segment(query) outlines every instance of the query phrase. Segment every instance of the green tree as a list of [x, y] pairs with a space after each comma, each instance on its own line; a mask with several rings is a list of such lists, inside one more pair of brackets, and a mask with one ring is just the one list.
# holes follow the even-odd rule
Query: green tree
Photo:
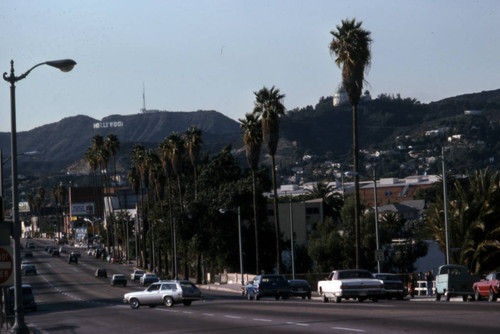
[[254, 223], [254, 229], [256, 265], [256, 273], [260, 273], [259, 258], [258, 218], [257, 207], [256, 174], [260, 157], [261, 148], [263, 139], [261, 122], [258, 115], [254, 113], [245, 113], [245, 119], [238, 119], [241, 123], [241, 127], [244, 131], [243, 141], [246, 148], [246, 155], [250, 168], [252, 176], [252, 195]]
[[279, 89], [278, 89], [273, 86], [270, 90], [264, 86], [260, 91], [254, 93], [256, 98], [254, 112], [261, 117], [263, 140], [266, 146], [267, 150], [271, 157], [272, 167], [272, 178], [274, 198], [273, 197], [275, 226], [276, 256], [276, 272], [280, 274], [280, 264], [281, 260], [280, 251], [280, 237], [279, 224], [278, 201], [276, 175], [276, 167], [275, 158], [279, 137], [279, 129], [280, 117], [285, 114], [285, 107], [282, 102], [285, 95], [280, 93]]
[[371, 58], [370, 44], [371, 44], [370, 32], [361, 28], [362, 22], [360, 21], [346, 19], [342, 20], [342, 24], [336, 26], [336, 30], [331, 31], [333, 38], [329, 46], [330, 53], [336, 57], [335, 62], [339, 68], [342, 67], [342, 84], [347, 94], [349, 101], [352, 106], [353, 134], [353, 156], [355, 192], [355, 230], [356, 268], [359, 268], [360, 254], [360, 216], [359, 181], [358, 143], [357, 122], [357, 108], [362, 92], [365, 71], [369, 67]]

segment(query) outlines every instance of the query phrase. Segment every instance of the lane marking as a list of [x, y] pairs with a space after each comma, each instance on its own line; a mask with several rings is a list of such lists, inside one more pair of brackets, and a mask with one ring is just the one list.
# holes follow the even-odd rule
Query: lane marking
[[214, 316], [214, 314], [206, 313], [202, 313], [203, 316]]
[[289, 325], [304, 326], [309, 326], [309, 324], [302, 323], [292, 322], [287, 322], [285, 323]]
[[243, 317], [238, 316], [224, 315], [225, 318], [236, 319], [240, 319]]
[[251, 320], [257, 321], [266, 322], [271, 322], [273, 321], [269, 319], [255, 318]]
[[339, 327], [332, 327], [332, 329], [348, 331], [357, 332], [367, 332], [364, 330], [351, 328]]

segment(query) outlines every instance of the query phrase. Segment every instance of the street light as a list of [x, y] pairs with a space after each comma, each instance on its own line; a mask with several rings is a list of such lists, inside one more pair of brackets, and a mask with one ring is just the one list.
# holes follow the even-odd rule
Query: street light
[[20, 264], [20, 240], [21, 228], [18, 221], [19, 211], [18, 185], [17, 156], [17, 143], [16, 120], [15, 85], [16, 82], [26, 78], [29, 73], [34, 69], [42, 65], [48, 65], [59, 69], [64, 72], [70, 72], [76, 64], [75, 60], [67, 59], [62, 60], [49, 61], [37, 64], [19, 77], [15, 77], [14, 62], [12, 59], [11, 64], [10, 76], [4, 71], [3, 76], [4, 80], [10, 83], [11, 117], [11, 155], [12, 177], [12, 211], [13, 233], [14, 255], [14, 279], [15, 283], [14, 287], [15, 305], [15, 323], [12, 329], [13, 332], [22, 333], [28, 333], [29, 330], [24, 320], [24, 314], [22, 298], [22, 282]]
[[[238, 225], [239, 245], [239, 252], [240, 264], [241, 284], [243, 288], [244, 286], [244, 279], [243, 260], [242, 247], [241, 226], [241, 211], [240, 206], [237, 207], [238, 221]], [[219, 212], [223, 214], [230, 210], [222, 208], [220, 210], [219, 208]]]
[[378, 208], [377, 187], [376, 172], [374, 168], [373, 171], [374, 192], [374, 197], [375, 207], [374, 205], [375, 213], [375, 221], [376, 241], [376, 251], [377, 269], [379, 274], [381, 271], [381, 267], [380, 260], [381, 262], [381, 257], [379, 253], [380, 251], [379, 238], [379, 234], [378, 213]]

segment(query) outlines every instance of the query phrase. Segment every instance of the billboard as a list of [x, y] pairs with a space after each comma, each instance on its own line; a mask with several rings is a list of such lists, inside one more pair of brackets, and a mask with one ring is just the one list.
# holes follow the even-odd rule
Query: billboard
[[71, 216], [76, 216], [95, 215], [94, 204], [93, 202], [90, 202], [86, 203], [72, 203], [71, 206]]

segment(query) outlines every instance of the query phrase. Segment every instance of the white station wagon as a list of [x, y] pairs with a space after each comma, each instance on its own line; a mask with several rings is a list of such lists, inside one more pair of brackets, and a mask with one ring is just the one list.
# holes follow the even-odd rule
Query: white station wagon
[[152, 284], [146, 289], [142, 291], [128, 293], [124, 295], [123, 301], [131, 306], [131, 308], [136, 309], [143, 305], [154, 306], [163, 304], [168, 307], [172, 307], [174, 304], [181, 303], [189, 307], [193, 301], [202, 299], [201, 292], [192, 282], [185, 280], [167, 280], [165, 281], [159, 281]]

